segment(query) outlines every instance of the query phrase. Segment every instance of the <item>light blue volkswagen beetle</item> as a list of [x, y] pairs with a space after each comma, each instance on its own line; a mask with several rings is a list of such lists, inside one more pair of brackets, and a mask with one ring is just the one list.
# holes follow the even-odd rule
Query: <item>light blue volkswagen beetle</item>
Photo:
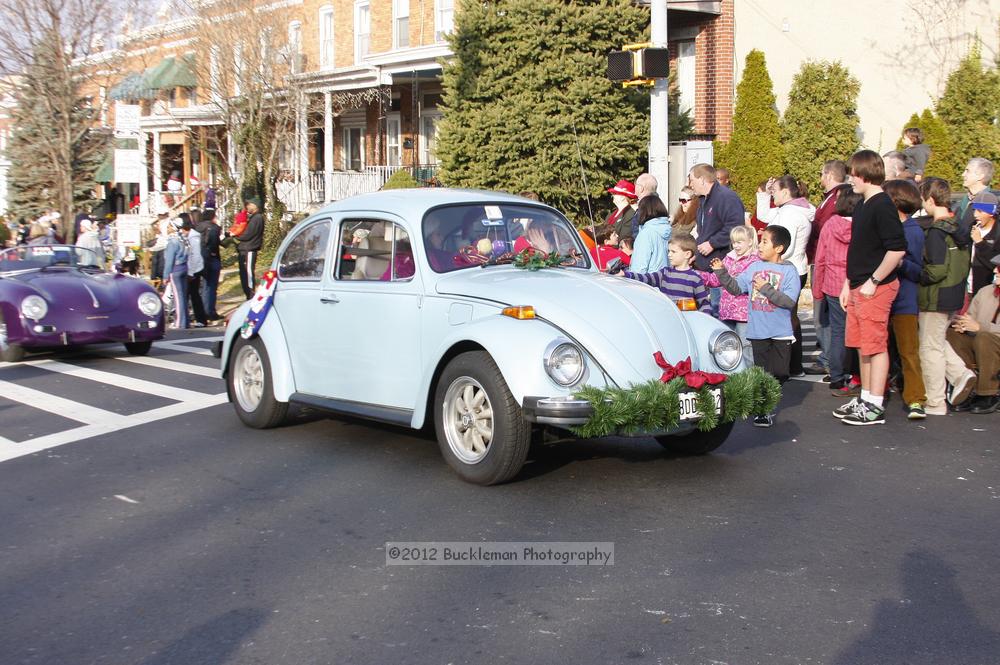
[[[718, 321], [695, 311], [682, 311], [652, 286], [598, 272], [572, 224], [554, 209], [523, 198], [494, 192], [429, 188], [388, 191], [353, 197], [330, 205], [294, 227], [280, 247], [271, 270], [277, 272], [270, 309], [249, 338], [240, 335], [253, 301], [244, 304], [231, 318], [221, 350], [222, 370], [237, 416], [250, 427], [267, 428], [281, 423], [291, 402], [418, 429], [433, 421], [442, 455], [463, 479], [478, 484], [496, 484], [514, 478], [526, 459], [533, 428], [565, 429], [586, 423], [593, 409], [588, 401], [573, 397], [583, 386], [624, 387], [656, 379], [661, 371], [651, 359], [658, 351], [671, 364], [690, 358], [695, 369], [729, 374], [746, 366], [739, 338]], [[669, 431], [647, 432], [667, 448], [690, 454], [707, 453], [723, 443], [734, 425], [730, 422], [707, 432], [696, 431], [699, 415], [692, 395], [681, 394], [681, 422]], [[511, 256], [524, 250], [567, 257], [562, 266], [534, 271], [512, 266]]]

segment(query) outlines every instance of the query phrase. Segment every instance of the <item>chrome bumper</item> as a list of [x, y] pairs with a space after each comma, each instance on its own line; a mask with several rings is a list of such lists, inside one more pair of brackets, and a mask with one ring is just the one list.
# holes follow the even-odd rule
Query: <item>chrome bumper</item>
[[522, 412], [525, 419], [530, 422], [559, 426], [567, 426], [582, 425], [586, 423], [592, 414], [592, 407], [588, 401], [574, 398], [570, 396], [562, 396], [560, 397], [525, 397], [522, 406]]

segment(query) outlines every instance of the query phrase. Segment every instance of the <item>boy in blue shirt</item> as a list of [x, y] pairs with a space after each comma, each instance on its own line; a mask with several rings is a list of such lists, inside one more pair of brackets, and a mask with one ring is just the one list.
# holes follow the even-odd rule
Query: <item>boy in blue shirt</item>
[[[782, 226], [770, 225], [762, 233], [759, 245], [760, 262], [753, 264], [742, 273], [734, 277], [727, 272], [721, 261], [717, 258], [711, 262], [711, 267], [723, 287], [733, 295], [750, 294], [748, 315], [747, 338], [751, 343], [755, 364], [771, 374], [783, 383], [788, 379], [790, 371], [791, 347], [794, 340], [791, 317], [798, 300], [801, 284], [797, 269], [791, 262], [782, 260], [782, 255], [791, 243], [790, 232]], [[753, 424], [758, 427], [772, 427], [774, 420], [774, 413], [755, 417]]]

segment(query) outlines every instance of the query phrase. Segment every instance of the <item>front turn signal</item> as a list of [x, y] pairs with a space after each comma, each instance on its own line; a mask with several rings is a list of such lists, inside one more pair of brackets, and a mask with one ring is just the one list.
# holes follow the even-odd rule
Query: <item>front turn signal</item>
[[535, 310], [533, 306], [515, 306], [502, 309], [502, 315], [519, 320], [527, 320], [536, 318]]
[[695, 299], [691, 298], [684, 298], [675, 300], [676, 305], [680, 311], [697, 311], [698, 309], [697, 303]]

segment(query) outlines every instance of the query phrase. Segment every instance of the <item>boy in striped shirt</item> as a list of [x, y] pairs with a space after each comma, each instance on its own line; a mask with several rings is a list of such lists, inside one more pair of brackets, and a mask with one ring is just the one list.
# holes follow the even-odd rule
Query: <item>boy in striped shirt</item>
[[661, 292], [674, 301], [692, 299], [696, 301], [699, 311], [711, 315], [711, 306], [708, 290], [701, 276], [693, 267], [697, 249], [697, 243], [691, 235], [681, 234], [671, 239], [668, 244], [668, 257], [669, 265], [656, 272], [644, 274], [625, 271], [624, 276], [658, 288]]

